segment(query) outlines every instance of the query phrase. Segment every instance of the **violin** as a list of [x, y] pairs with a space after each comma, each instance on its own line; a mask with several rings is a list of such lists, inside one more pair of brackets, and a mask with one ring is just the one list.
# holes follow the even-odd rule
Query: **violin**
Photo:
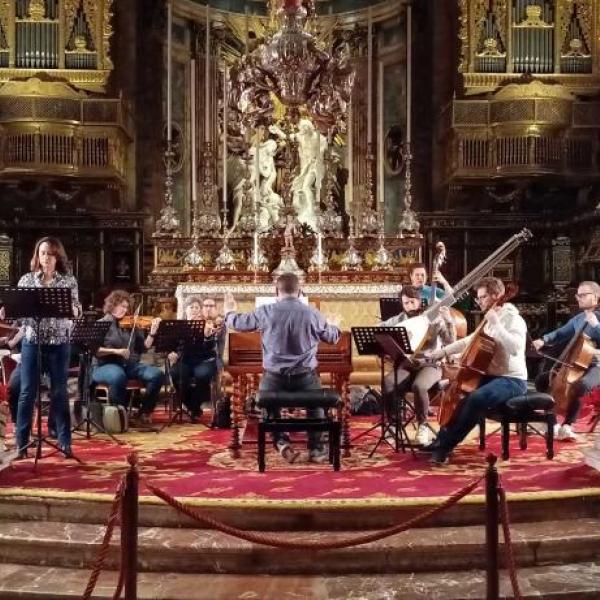
[[151, 316], [139, 315], [136, 319], [135, 315], [127, 315], [119, 320], [119, 326], [124, 329], [130, 329], [134, 327], [140, 329], [150, 329], [152, 323], [156, 317]]
[[220, 333], [224, 325], [224, 316], [218, 315], [213, 319], [205, 319], [205, 327], [204, 332], [205, 338], [217, 335]]
[[[472, 339], [461, 355], [457, 372], [448, 389], [444, 392], [439, 406], [438, 419], [440, 426], [445, 426], [452, 418], [464, 398], [479, 387], [480, 380], [486, 374], [497, 347], [497, 342], [483, 331], [486, 321], [484, 317], [475, 331]], [[507, 284], [505, 294], [498, 299], [489, 310], [502, 305], [517, 295], [519, 287], [515, 284]]]

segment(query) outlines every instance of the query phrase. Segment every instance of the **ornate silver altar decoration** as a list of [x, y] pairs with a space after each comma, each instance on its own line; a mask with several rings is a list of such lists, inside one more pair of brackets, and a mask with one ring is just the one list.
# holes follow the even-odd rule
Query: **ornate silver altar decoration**
[[374, 258], [373, 271], [389, 271], [393, 269], [392, 261], [392, 257], [390, 252], [385, 248], [383, 231], [381, 228], [379, 236], [379, 246], [375, 254]]
[[223, 243], [221, 247], [218, 252], [217, 256], [215, 260], [215, 270], [220, 271], [233, 271], [236, 267], [235, 262], [235, 258], [228, 244], [228, 240], [226, 236], [223, 236]]
[[276, 279], [281, 275], [285, 273], [292, 273], [298, 276], [301, 281], [305, 278], [305, 273], [298, 265], [295, 258], [295, 254], [285, 252], [283, 249], [280, 262], [276, 269], [272, 272], [273, 278]]
[[358, 251], [354, 245], [354, 237], [355, 227], [353, 219], [352, 217], [349, 227], [350, 233], [348, 241], [349, 245], [341, 260], [341, 267], [343, 271], [351, 271], [360, 270], [362, 267], [362, 259]]
[[405, 191], [404, 208], [400, 216], [398, 226], [398, 236], [403, 237], [404, 232], [417, 236], [419, 236], [420, 225], [415, 212], [412, 208], [412, 190], [411, 169], [412, 155], [410, 146], [407, 142], [405, 156]]
[[214, 180], [214, 172], [213, 168], [214, 160], [214, 156], [211, 141], [204, 142], [203, 159], [203, 177], [202, 184], [201, 205], [196, 201], [194, 208], [194, 227], [197, 228], [198, 234], [202, 236], [217, 237], [221, 227], [221, 221], [218, 208], [217, 186]]
[[[327, 253], [323, 250], [322, 239], [322, 234], [318, 233], [316, 237], [316, 242], [314, 250], [309, 262], [309, 272], [316, 272], [320, 273], [329, 269]], [[319, 217], [319, 221], [322, 219]]]
[[197, 240], [194, 240], [192, 246], [184, 256], [184, 266], [190, 268], [200, 270], [204, 270], [205, 266], [204, 263], [204, 259], [201, 251], [198, 246]]
[[173, 199], [173, 176], [174, 170], [177, 165], [176, 157], [171, 139], [167, 140], [167, 146], [163, 156], [163, 160], [165, 165], [165, 181], [164, 204], [160, 211], [160, 216], [156, 223], [156, 227], [154, 235], [166, 235], [177, 236], [181, 235], [181, 223], [175, 209]]
[[367, 144], [366, 167], [366, 179], [363, 200], [363, 210], [360, 216], [359, 230], [361, 237], [369, 237], [378, 235], [380, 223], [379, 215], [376, 206], [376, 200], [373, 193], [373, 172], [375, 160], [371, 143]]
[[247, 271], [264, 272], [268, 271], [268, 261], [262, 249], [260, 242], [260, 237], [256, 229], [253, 236], [253, 244], [252, 251], [248, 260], [247, 267]]

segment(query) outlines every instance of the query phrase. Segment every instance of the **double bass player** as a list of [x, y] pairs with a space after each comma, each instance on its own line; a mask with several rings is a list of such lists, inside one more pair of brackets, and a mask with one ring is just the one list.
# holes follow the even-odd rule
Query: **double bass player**
[[[600, 312], [598, 308], [600, 301], [600, 285], [592, 281], [582, 281], [578, 287], [576, 298], [581, 312], [572, 318], [563, 326], [533, 341], [533, 345], [538, 352], [543, 348], [568, 345], [578, 337], [582, 335], [586, 336], [600, 348]], [[600, 386], [600, 350], [592, 350], [591, 364], [586, 369], [582, 369], [583, 373], [574, 383], [570, 398], [554, 398], [559, 406], [566, 399], [566, 411], [563, 423], [554, 434], [558, 440], [575, 440], [578, 436], [573, 432], [572, 425], [576, 420], [581, 407], [581, 398], [594, 388]], [[536, 379], [536, 390], [541, 391], [547, 391], [551, 386], [551, 377], [554, 370], [542, 372]], [[570, 357], [563, 357], [563, 362]]]

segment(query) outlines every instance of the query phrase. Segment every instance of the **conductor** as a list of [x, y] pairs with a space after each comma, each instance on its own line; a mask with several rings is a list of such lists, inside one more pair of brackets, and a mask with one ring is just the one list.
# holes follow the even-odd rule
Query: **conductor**
[[[318, 310], [303, 303], [300, 299], [300, 282], [294, 273], [284, 273], [276, 281], [277, 303], [257, 307], [254, 311], [243, 314], [236, 313], [237, 305], [231, 293], [225, 293], [224, 303], [225, 321], [227, 326], [239, 331], [260, 331], [264, 373], [258, 391], [297, 391], [321, 389], [320, 377], [316, 371], [318, 342], [336, 343], [341, 335], [336, 322], [328, 322]], [[320, 434], [310, 432], [308, 441], [309, 461], [319, 463], [328, 462], [328, 455], [323, 446]], [[292, 448], [288, 433], [275, 434], [274, 441], [281, 455], [290, 463], [296, 462], [300, 453]], [[308, 418], [323, 418], [323, 408], [307, 409]]]

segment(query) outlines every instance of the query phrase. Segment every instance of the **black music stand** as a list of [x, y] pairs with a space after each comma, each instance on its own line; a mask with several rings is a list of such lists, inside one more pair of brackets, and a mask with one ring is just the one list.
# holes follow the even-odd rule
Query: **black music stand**
[[[204, 343], [204, 336], [205, 320], [174, 320], [161, 320], [154, 342], [155, 352], [165, 353], [165, 371], [171, 380], [172, 388], [176, 390], [171, 377], [168, 356], [169, 352], [178, 352], [179, 360], [183, 360], [183, 353]], [[183, 371], [180, 367], [179, 380], [179, 388], [177, 392], [172, 394], [169, 406], [169, 419], [162, 427], [160, 431], [171, 425], [179, 418], [179, 423], [183, 423], [182, 380]], [[177, 396], [177, 405], [173, 400]]]
[[380, 312], [381, 320], [386, 321], [391, 318], [396, 316], [402, 312], [403, 312], [402, 303], [400, 297], [381, 297], [379, 300]]
[[73, 427], [72, 432], [78, 433], [78, 431], [85, 422], [85, 438], [90, 439], [92, 435], [91, 428], [95, 428], [98, 433], [104, 433], [119, 445], [124, 443], [111, 433], [106, 430], [103, 425], [96, 422], [91, 416], [91, 366], [93, 357], [103, 343], [111, 323], [110, 321], [94, 321], [90, 322], [83, 319], [79, 319], [74, 322], [74, 327], [71, 337], [71, 342], [79, 344], [82, 350], [80, 354], [81, 358], [80, 368], [83, 369], [83, 398], [86, 409], [85, 417], [83, 418]]
[[27, 444], [23, 450], [35, 445], [36, 449], [34, 468], [42, 457], [42, 447], [44, 443], [62, 453], [68, 458], [72, 458], [78, 462], [82, 462], [79, 458], [71, 453], [69, 457], [60, 446], [48, 440], [42, 433], [41, 373], [42, 369], [41, 345], [39, 341], [39, 337], [41, 320], [46, 318], [71, 319], [73, 315], [71, 288], [31, 287], [19, 287], [3, 290], [2, 295], [6, 318], [15, 319], [33, 319], [35, 322], [37, 354], [37, 388], [35, 401], [37, 409], [35, 438]]
[[[406, 409], [406, 399], [397, 397], [397, 369], [403, 366], [403, 362], [409, 365], [411, 361], [406, 355], [412, 353], [410, 342], [405, 328], [392, 326], [383, 326], [379, 327], [352, 327], [351, 330], [359, 355], [377, 355], [380, 359], [381, 392], [382, 396], [381, 409], [381, 418], [378, 423], [358, 437], [365, 435], [377, 428], [381, 429], [379, 438], [369, 455], [370, 458], [382, 442], [387, 443], [395, 452], [406, 451], [407, 446], [415, 457], [414, 447], [410, 444], [404, 420], [404, 416]], [[394, 384], [393, 393], [395, 412], [392, 419], [383, 395], [385, 374], [384, 362], [386, 355], [393, 359]], [[395, 442], [392, 446], [387, 438], [391, 436]], [[391, 429], [394, 424], [396, 429]]]

